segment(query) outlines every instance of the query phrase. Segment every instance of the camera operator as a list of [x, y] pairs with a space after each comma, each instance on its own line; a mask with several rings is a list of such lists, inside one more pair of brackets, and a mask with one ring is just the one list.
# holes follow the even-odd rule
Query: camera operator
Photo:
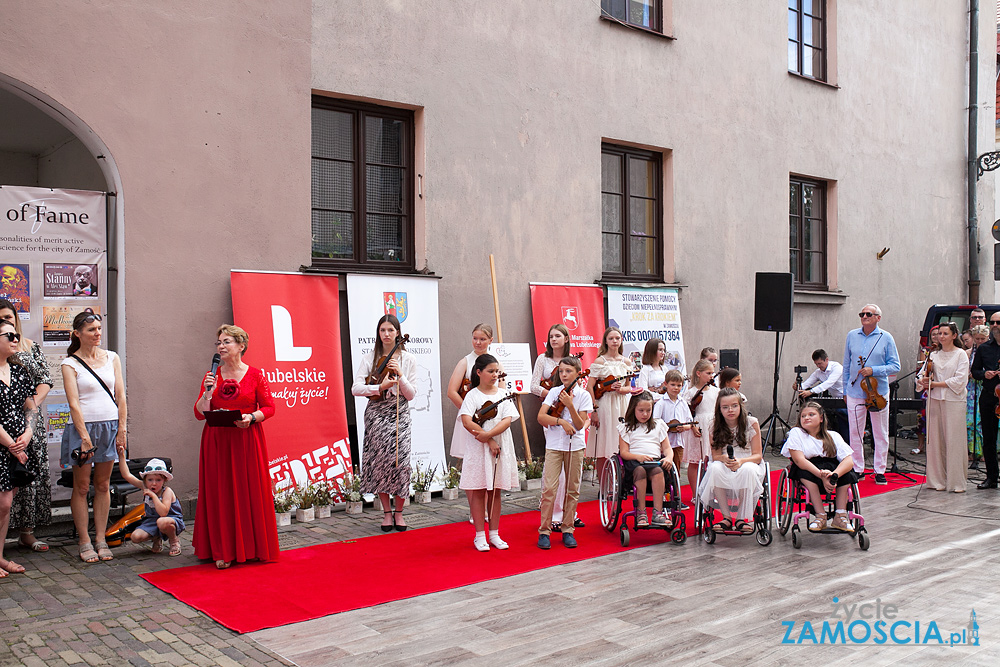
[[[843, 399], [843, 368], [841, 364], [828, 358], [826, 351], [822, 349], [816, 349], [812, 355], [812, 359], [817, 368], [801, 385], [793, 388], [798, 390], [798, 397], [801, 402], [813, 396], [821, 395], [836, 398]], [[845, 440], [849, 442], [849, 435], [846, 403], [845, 406], [831, 410], [827, 410], [827, 414], [834, 418], [834, 428]], [[804, 373], [806, 367], [796, 367], [796, 373], [801, 368]]]

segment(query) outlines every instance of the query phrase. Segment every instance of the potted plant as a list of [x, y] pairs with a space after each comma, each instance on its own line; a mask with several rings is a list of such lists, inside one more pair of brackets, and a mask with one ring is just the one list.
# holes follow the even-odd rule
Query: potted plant
[[458, 486], [461, 474], [457, 467], [451, 466], [443, 478], [444, 488], [442, 492], [442, 498], [446, 500], [457, 500], [459, 491]]
[[363, 510], [363, 497], [360, 490], [361, 488], [360, 478], [353, 473], [348, 473], [339, 481], [339, 494], [346, 504], [346, 510], [347, 514], [356, 515], [362, 514]]
[[431, 466], [425, 470], [421, 468], [419, 460], [411, 473], [411, 484], [415, 493], [415, 499], [418, 504], [425, 504], [430, 502], [431, 498], [431, 493], [430, 488], [436, 477], [436, 465]]
[[296, 521], [301, 522], [310, 522], [315, 520], [315, 516], [314, 501], [312, 485], [307, 485], [296, 489], [295, 494], [296, 507], [295, 514]]
[[291, 525], [291, 510], [294, 504], [290, 492], [286, 490], [282, 491], [275, 490], [273, 496], [277, 522], [277, 526], [287, 526]]
[[595, 479], [596, 457], [585, 457], [583, 461], [583, 466], [582, 481], [594, 483]]
[[321, 480], [313, 484], [313, 497], [317, 519], [329, 518], [331, 514], [331, 506], [333, 503], [334, 490], [331, 486], [331, 482], [327, 480]]
[[524, 490], [540, 490], [541, 486], [543, 467], [544, 462], [540, 459], [536, 459], [532, 461], [524, 463], [525, 484], [523, 485]]

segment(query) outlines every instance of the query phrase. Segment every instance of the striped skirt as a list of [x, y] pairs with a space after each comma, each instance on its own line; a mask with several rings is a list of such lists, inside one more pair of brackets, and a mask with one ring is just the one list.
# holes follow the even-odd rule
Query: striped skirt
[[398, 496], [408, 496], [410, 488], [411, 421], [407, 399], [400, 397], [398, 407], [398, 466], [397, 461], [397, 403], [395, 397], [391, 395], [385, 399], [377, 401], [369, 401], [364, 414], [364, 425], [365, 429], [362, 455], [361, 478], [361, 493], [386, 493]]

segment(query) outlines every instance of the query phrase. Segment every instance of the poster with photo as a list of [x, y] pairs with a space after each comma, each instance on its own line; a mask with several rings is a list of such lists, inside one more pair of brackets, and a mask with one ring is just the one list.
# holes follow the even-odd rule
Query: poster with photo
[[44, 263], [43, 268], [43, 297], [48, 298], [94, 298], [99, 296], [98, 278], [99, 272], [97, 264], [54, 264]]
[[47, 442], [51, 445], [60, 445], [63, 431], [70, 423], [70, 409], [68, 403], [55, 403], [49, 404], [44, 404], [47, 421]]
[[[43, 320], [42, 343], [43, 347], [61, 347], [68, 346], [71, 336], [73, 320], [80, 311], [80, 306], [43, 306]], [[88, 309], [100, 316], [101, 312], [100, 306], [92, 306]]]
[[22, 320], [30, 319], [30, 270], [28, 264], [3, 263], [0, 266], [0, 296], [13, 304]]

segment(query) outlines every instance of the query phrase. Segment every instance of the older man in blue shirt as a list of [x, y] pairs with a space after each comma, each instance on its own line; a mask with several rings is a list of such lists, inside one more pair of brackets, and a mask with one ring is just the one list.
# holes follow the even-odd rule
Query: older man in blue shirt
[[893, 337], [878, 326], [881, 319], [881, 310], [876, 304], [866, 304], [859, 314], [862, 326], [848, 333], [846, 341], [843, 365], [843, 384], [848, 413], [850, 432], [850, 443], [853, 453], [854, 470], [860, 474], [864, 471], [864, 460], [863, 438], [865, 426], [865, 396], [860, 380], [865, 377], [875, 377], [879, 393], [886, 399], [886, 408], [870, 412], [874, 442], [874, 457], [873, 464], [876, 484], [886, 485], [885, 471], [888, 453], [889, 393], [888, 376], [897, 374], [901, 367], [898, 353]]

